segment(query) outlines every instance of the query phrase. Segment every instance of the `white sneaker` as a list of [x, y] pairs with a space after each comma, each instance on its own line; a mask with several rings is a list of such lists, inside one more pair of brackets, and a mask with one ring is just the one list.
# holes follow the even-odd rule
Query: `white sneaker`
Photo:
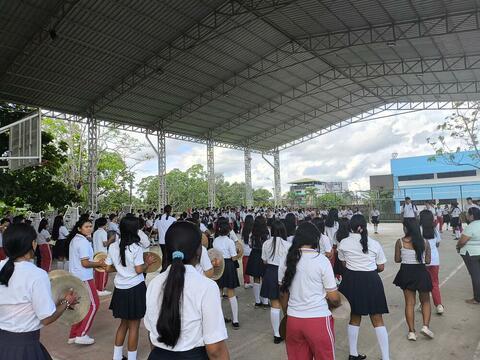
[[431, 339], [435, 338], [434, 337], [434, 334], [427, 326], [423, 326], [421, 330], [421, 333], [425, 336]]
[[417, 339], [416, 334], [413, 332], [409, 332], [407, 338], [410, 341], [416, 341]]
[[70, 338], [67, 340], [67, 344], [74, 344], [76, 339], [77, 338]]
[[436, 308], [437, 314], [442, 315], [444, 313], [444, 309], [443, 305], [439, 304]]
[[251, 284], [245, 284], [244, 287], [246, 289], [253, 288], [253, 285]]
[[97, 291], [98, 296], [100, 297], [107, 296], [112, 294], [112, 292], [107, 290], [103, 290], [105, 291]]
[[83, 335], [85, 336], [77, 337], [75, 340], [75, 344], [84, 345], [91, 345], [95, 343], [95, 341], [94, 339], [89, 337], [88, 335]]

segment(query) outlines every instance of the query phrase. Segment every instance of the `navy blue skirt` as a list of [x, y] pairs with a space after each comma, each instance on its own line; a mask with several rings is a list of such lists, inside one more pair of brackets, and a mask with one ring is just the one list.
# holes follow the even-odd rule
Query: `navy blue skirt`
[[112, 297], [109, 309], [112, 310], [113, 316], [116, 318], [128, 320], [136, 320], [141, 319], [144, 317], [146, 310], [146, 285], [143, 280], [140, 284], [128, 289], [122, 289], [114, 288]]
[[221, 278], [217, 280], [217, 283], [220, 288], [234, 289], [240, 286], [237, 269], [233, 260], [231, 259], [224, 259], [224, 261], [225, 265], [223, 274]]
[[52, 360], [52, 359], [48, 352], [40, 342], [40, 330], [23, 333], [16, 333], [0, 330], [0, 359], [11, 360]]
[[192, 349], [192, 350], [177, 352], [155, 347], [151, 352], [147, 360], [208, 360], [209, 358], [206, 351], [206, 347], [200, 347]]
[[430, 292], [433, 288], [431, 278], [426, 268], [425, 264], [401, 264], [400, 270], [398, 272], [393, 282], [397, 286], [404, 290], [408, 289], [409, 290], [423, 292]]
[[278, 266], [276, 265], [268, 264], [267, 263], [262, 281], [260, 296], [269, 299], [279, 299], [279, 295], [278, 272]]
[[265, 265], [261, 257], [262, 253], [262, 249], [257, 249], [253, 248], [248, 258], [247, 266], [245, 272], [246, 274], [251, 276], [257, 278], [263, 277], [265, 270]]

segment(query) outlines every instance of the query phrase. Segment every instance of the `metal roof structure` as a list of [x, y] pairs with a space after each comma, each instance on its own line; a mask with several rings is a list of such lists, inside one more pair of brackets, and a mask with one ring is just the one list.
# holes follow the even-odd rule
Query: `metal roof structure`
[[170, 137], [205, 143], [213, 139], [217, 145], [266, 153], [291, 146], [350, 123], [379, 117], [391, 110], [452, 108], [452, 101], [472, 101], [478, 99], [480, 80], [480, 13], [476, 0], [193, 0], [147, 0], [134, 2], [126, 0], [30, 0], [16, 1], [0, 0], [0, 99], [50, 109], [53, 116], [83, 119], [92, 114], [106, 125], [147, 132], [165, 131]]

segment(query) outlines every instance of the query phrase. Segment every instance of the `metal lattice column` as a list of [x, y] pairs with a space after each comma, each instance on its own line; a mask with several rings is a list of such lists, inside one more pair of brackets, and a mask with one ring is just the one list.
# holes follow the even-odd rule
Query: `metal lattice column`
[[89, 184], [88, 193], [88, 209], [96, 213], [97, 209], [97, 170], [98, 158], [97, 154], [98, 136], [98, 132], [97, 121], [92, 115], [87, 118], [88, 136], [88, 186]]
[[213, 140], [209, 139], [207, 141], [207, 163], [208, 185], [208, 206], [211, 208], [215, 207], [215, 196], [216, 198], [215, 189], [215, 179], [214, 156], [214, 144]]
[[245, 195], [246, 199], [245, 204], [248, 208], [252, 208], [253, 206], [253, 192], [252, 188], [251, 167], [251, 163], [252, 159], [251, 155], [251, 151], [249, 148], [245, 148], [244, 152], [245, 174]]
[[167, 204], [166, 179], [166, 140], [165, 131], [162, 130], [157, 133], [157, 146], [158, 168], [159, 187], [158, 190], [158, 201], [159, 211], [164, 208]]
[[274, 152], [274, 194], [275, 206], [281, 206], [282, 201], [281, 196], [281, 188], [280, 167], [280, 159], [279, 155], [280, 153], [278, 149], [277, 148]]

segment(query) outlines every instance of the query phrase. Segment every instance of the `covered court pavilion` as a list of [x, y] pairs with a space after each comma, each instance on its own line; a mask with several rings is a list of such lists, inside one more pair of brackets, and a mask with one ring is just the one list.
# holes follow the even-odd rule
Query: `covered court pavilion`
[[157, 136], [159, 188], [159, 208], [166, 203], [165, 181], [166, 163], [165, 138], [172, 138], [206, 144], [210, 207], [215, 205], [214, 164], [214, 146], [243, 150], [245, 162], [246, 206], [252, 205], [251, 154], [273, 155], [275, 204], [281, 203], [280, 174], [280, 151], [352, 123], [377, 119], [398, 113], [430, 109], [453, 109], [460, 100], [463, 108], [471, 108], [471, 101], [478, 100], [480, 72], [480, 14], [476, 1], [450, 0], [411, 1], [407, 0], [189, 0], [105, 1], [83, 0], [36, 0], [14, 1], [0, 0], [0, 100], [41, 107], [45, 116], [88, 123], [89, 137], [89, 208], [96, 211], [96, 146], [99, 126], [113, 127]]
[[[246, 204], [252, 205], [251, 153], [273, 156], [276, 204], [281, 200], [279, 156], [282, 150], [356, 122], [378, 119], [403, 112], [437, 109], [471, 108], [479, 97], [480, 73], [480, 13], [477, 0], [149, 0], [142, 1], [113, 0], [0, 0], [0, 100], [40, 107], [45, 116], [88, 123], [89, 133], [89, 208], [96, 210], [96, 146], [99, 127], [104, 126], [133, 131], [157, 137], [160, 207], [165, 204], [166, 137], [205, 144], [207, 149], [210, 206], [215, 204], [214, 171], [214, 146], [221, 146], [241, 150], [245, 155]], [[387, 319], [393, 359], [480, 359], [478, 309], [466, 306], [462, 301], [471, 290], [466, 272], [454, 250], [450, 235], [445, 233], [445, 257], [440, 276], [445, 287], [446, 315], [432, 325], [437, 334], [437, 340], [407, 343], [404, 336], [403, 301], [401, 294], [391, 283], [395, 270], [392, 260], [392, 241], [401, 229], [390, 229], [381, 240], [389, 260], [389, 270], [383, 275], [392, 315]], [[285, 359], [285, 347], [272, 344], [267, 314], [253, 316], [249, 290], [239, 289], [241, 330], [230, 335], [229, 345], [233, 359]], [[98, 343], [87, 349], [64, 344], [64, 328], [56, 324], [43, 330], [42, 337], [56, 358], [108, 358], [111, 354], [113, 323], [105, 300], [93, 330]], [[360, 350], [369, 352], [369, 359], [378, 358], [374, 336], [365, 319], [360, 338]], [[348, 355], [344, 322], [336, 328], [338, 358]], [[145, 357], [148, 352], [146, 337], [142, 332], [140, 354]]]

